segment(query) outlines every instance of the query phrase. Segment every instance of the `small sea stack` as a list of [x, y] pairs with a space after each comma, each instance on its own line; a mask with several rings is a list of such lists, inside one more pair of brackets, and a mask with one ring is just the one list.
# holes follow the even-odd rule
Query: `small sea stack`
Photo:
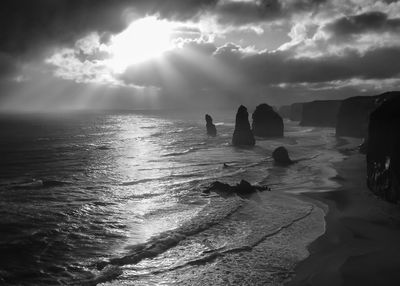
[[216, 126], [213, 124], [213, 120], [211, 116], [207, 114], [205, 116], [206, 123], [207, 135], [212, 136], [210, 137], [215, 137], [217, 134]]
[[282, 146], [280, 146], [273, 151], [272, 156], [276, 165], [285, 166], [289, 165], [294, 163], [295, 162], [291, 160], [288, 154], [288, 152], [286, 148]]
[[248, 118], [248, 114], [247, 109], [245, 106], [241, 105], [238, 109], [236, 116], [236, 118], [235, 129], [233, 134], [232, 143], [235, 146], [254, 146], [255, 144], [255, 139], [250, 127], [250, 124]]
[[254, 135], [257, 136], [266, 138], [271, 137], [283, 137], [283, 133], [284, 127], [282, 117], [278, 113], [274, 111], [272, 107], [265, 103], [257, 106], [256, 109], [252, 115], [253, 122], [252, 123], [252, 130]]
[[400, 200], [400, 131], [400, 92], [392, 92], [384, 94], [379, 97], [378, 107], [370, 114], [368, 131], [367, 154], [367, 179], [368, 187], [377, 195], [382, 197], [388, 201], [396, 203]]

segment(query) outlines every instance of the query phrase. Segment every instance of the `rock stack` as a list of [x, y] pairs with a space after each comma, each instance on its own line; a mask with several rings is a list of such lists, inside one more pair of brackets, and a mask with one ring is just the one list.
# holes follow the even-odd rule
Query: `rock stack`
[[281, 117], [278, 113], [274, 111], [272, 107], [265, 103], [257, 106], [252, 116], [253, 121], [252, 124], [252, 130], [254, 135], [257, 136], [266, 138], [271, 137], [283, 137], [283, 133], [284, 129], [283, 121]]
[[254, 146], [255, 144], [255, 139], [253, 134], [250, 128], [250, 124], [248, 119], [248, 115], [247, 108], [242, 105], [241, 105], [238, 110], [236, 116], [235, 130], [234, 131], [232, 140], [232, 144], [235, 146]]
[[288, 154], [288, 152], [286, 148], [281, 146], [277, 148], [273, 151], [272, 156], [276, 165], [286, 166], [291, 164], [294, 163], [290, 158]]
[[213, 123], [213, 120], [211, 116], [207, 114], [205, 116], [206, 123], [207, 135], [214, 137], [218, 134], [217, 133], [216, 127]]

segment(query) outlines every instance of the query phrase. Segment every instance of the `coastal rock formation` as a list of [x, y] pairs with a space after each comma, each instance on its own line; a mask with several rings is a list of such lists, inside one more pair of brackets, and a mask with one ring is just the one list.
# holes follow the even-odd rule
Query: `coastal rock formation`
[[236, 119], [235, 128], [232, 140], [232, 144], [235, 146], [253, 146], [255, 145], [255, 141], [254, 136], [250, 128], [250, 124], [248, 118], [248, 113], [246, 108], [242, 105], [241, 105], [238, 110], [236, 115]]
[[291, 160], [288, 154], [288, 152], [286, 148], [281, 146], [277, 148], [273, 151], [272, 156], [274, 160], [274, 163], [278, 165], [285, 166], [286, 166], [291, 164], [295, 162]]
[[329, 127], [335, 127], [336, 125], [338, 111], [341, 104], [341, 100], [326, 100], [322, 101], [315, 101], [303, 104], [302, 113], [302, 118], [300, 124], [302, 126], [306, 126]]
[[378, 101], [378, 106], [370, 115], [368, 130], [367, 159], [367, 183], [372, 192], [382, 197], [391, 202], [396, 202], [400, 200], [400, 92], [391, 92], [380, 95]]
[[207, 135], [214, 137], [216, 136], [217, 132], [216, 127], [213, 123], [213, 120], [211, 116], [207, 114], [205, 116], [206, 123]]
[[358, 97], [353, 97], [343, 100], [338, 112], [337, 118], [336, 129], [336, 136], [344, 136], [360, 138], [365, 138], [367, 134], [368, 126], [369, 114], [375, 107], [376, 96], [356, 96]]
[[280, 107], [278, 111], [279, 115], [283, 118], [290, 118], [291, 106], [292, 105], [283, 105], [285, 106], [280, 106]]
[[301, 121], [302, 119], [303, 103], [294, 103], [291, 105], [290, 112], [290, 120], [295, 121]]
[[358, 147], [359, 153], [366, 155], [367, 151], [368, 147], [367, 149], [368, 143], [368, 139], [366, 139], [364, 138], [362, 142]]
[[264, 137], [283, 137], [283, 131], [284, 127], [283, 125], [283, 121], [281, 117], [278, 113], [274, 111], [272, 107], [265, 103], [257, 106], [256, 109], [252, 115], [253, 122], [252, 123], [252, 131], [255, 136]]
[[228, 184], [217, 181], [214, 182], [204, 190], [203, 189], [203, 193], [208, 194], [211, 192], [214, 192], [218, 194], [223, 197], [231, 196], [232, 195], [236, 194], [240, 196], [247, 196], [252, 194], [258, 191], [262, 191], [271, 190], [266, 186], [255, 186], [244, 180], [241, 180], [240, 183], [235, 186], [232, 186]]

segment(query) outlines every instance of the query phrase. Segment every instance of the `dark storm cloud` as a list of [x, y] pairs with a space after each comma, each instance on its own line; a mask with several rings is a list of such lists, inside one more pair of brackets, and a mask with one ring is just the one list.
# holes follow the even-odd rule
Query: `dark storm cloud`
[[71, 46], [80, 38], [92, 32], [99, 32], [102, 41], [107, 41], [110, 35], [120, 32], [128, 26], [132, 18], [139, 17], [146, 15], [157, 14], [163, 18], [184, 20], [195, 16], [208, 7], [215, 5], [218, 0], [165, 0], [161, 1], [153, 0], [31, 0], [5, 0], [0, 2], [0, 65], [0, 80], [9, 79], [11, 73], [16, 73], [17, 62], [28, 62], [32, 60], [37, 61], [46, 56], [53, 47]]
[[397, 60], [400, 56], [400, 47], [384, 47], [368, 51], [364, 55], [355, 50], [347, 50], [343, 54], [330, 56], [323, 56], [315, 58], [291, 58], [290, 54], [285, 52], [265, 53], [241, 59], [239, 62], [242, 67], [243, 72], [247, 74], [252, 81], [274, 84], [283, 83], [311, 83], [342, 80], [346, 80], [354, 78], [365, 79], [383, 79], [387, 78], [398, 77], [400, 73], [400, 62]]
[[17, 0], [1, 1], [0, 24], [2, 30], [0, 34], [0, 49], [4, 52], [17, 55], [26, 53], [34, 49], [40, 50], [45, 46], [53, 44], [60, 44], [72, 41], [86, 33], [93, 31], [108, 31], [113, 32], [118, 31], [123, 28], [124, 24], [121, 16], [122, 8], [125, 1], [63, 0], [37, 0], [33, 1]]
[[[400, 47], [386, 47], [370, 50], [363, 54], [353, 50], [347, 50], [342, 55], [324, 56], [316, 58], [293, 58], [292, 54], [286, 51], [266, 52], [255, 54], [247, 54], [238, 47], [232, 44], [219, 48], [211, 55], [212, 48], [202, 49], [192, 44], [189, 50], [196, 49], [199, 57], [210, 58], [209, 62], [210, 66], [223, 66], [234, 73], [241, 75], [242, 81], [236, 84], [245, 83], [249, 86], [256, 85], [262, 85], [266, 86], [284, 83], [313, 83], [335, 81], [343, 81], [355, 78], [362, 79], [386, 79], [400, 76]], [[207, 70], [199, 66], [197, 62], [190, 60], [181, 51], [170, 53], [164, 60], [172, 71], [176, 72], [185, 85], [195, 88], [205, 88], [222, 85], [225, 83]], [[170, 74], [163, 72], [162, 64], [154, 61], [150, 63], [132, 67], [121, 77], [126, 83], [166, 87], [172, 84]]]
[[400, 32], [400, 18], [388, 18], [387, 14], [380, 12], [369, 12], [361, 14], [352, 16], [342, 17], [331, 23], [324, 28], [328, 31], [334, 34], [334, 36], [341, 38], [350, 37], [352, 36], [370, 32]]
[[0, 52], [0, 78], [8, 76], [11, 76], [16, 73], [18, 64], [14, 61], [14, 59], [7, 54], [3, 53]]
[[161, 17], [180, 19], [186, 19], [195, 15], [202, 9], [215, 4], [218, 0], [165, 0], [161, 1], [149, 0], [36, 0], [32, 1], [22, 0], [4, 0], [0, 5], [0, 51], [12, 54], [22, 54], [33, 49], [39, 50], [46, 46], [54, 44], [65, 44], [70, 43], [87, 33], [94, 31], [116, 33], [125, 28], [127, 24], [123, 13], [129, 10], [140, 15], [159, 13]]
[[272, 0], [259, 0], [261, 1], [247, 2], [226, 2], [218, 6], [217, 5], [216, 13], [220, 22], [225, 23], [241, 24], [252, 23], [263, 21], [271, 21], [276, 19], [289, 17], [293, 14], [306, 11], [311, 11], [327, 0], [296, 0], [292, 1]]

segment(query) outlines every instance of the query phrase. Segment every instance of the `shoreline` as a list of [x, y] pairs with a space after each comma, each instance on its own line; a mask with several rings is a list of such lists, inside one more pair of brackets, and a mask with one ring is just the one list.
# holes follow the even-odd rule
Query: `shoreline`
[[325, 217], [326, 229], [324, 234], [308, 246], [309, 256], [295, 267], [295, 274], [286, 286], [311, 285], [335, 286], [342, 285], [399, 285], [400, 277], [400, 209], [398, 205], [388, 203], [374, 196], [368, 189], [366, 185], [365, 156], [357, 153], [351, 153], [343, 161], [333, 164], [338, 173], [334, 179], [342, 185], [334, 191], [319, 193], [303, 193], [304, 198], [313, 200], [329, 206]]

